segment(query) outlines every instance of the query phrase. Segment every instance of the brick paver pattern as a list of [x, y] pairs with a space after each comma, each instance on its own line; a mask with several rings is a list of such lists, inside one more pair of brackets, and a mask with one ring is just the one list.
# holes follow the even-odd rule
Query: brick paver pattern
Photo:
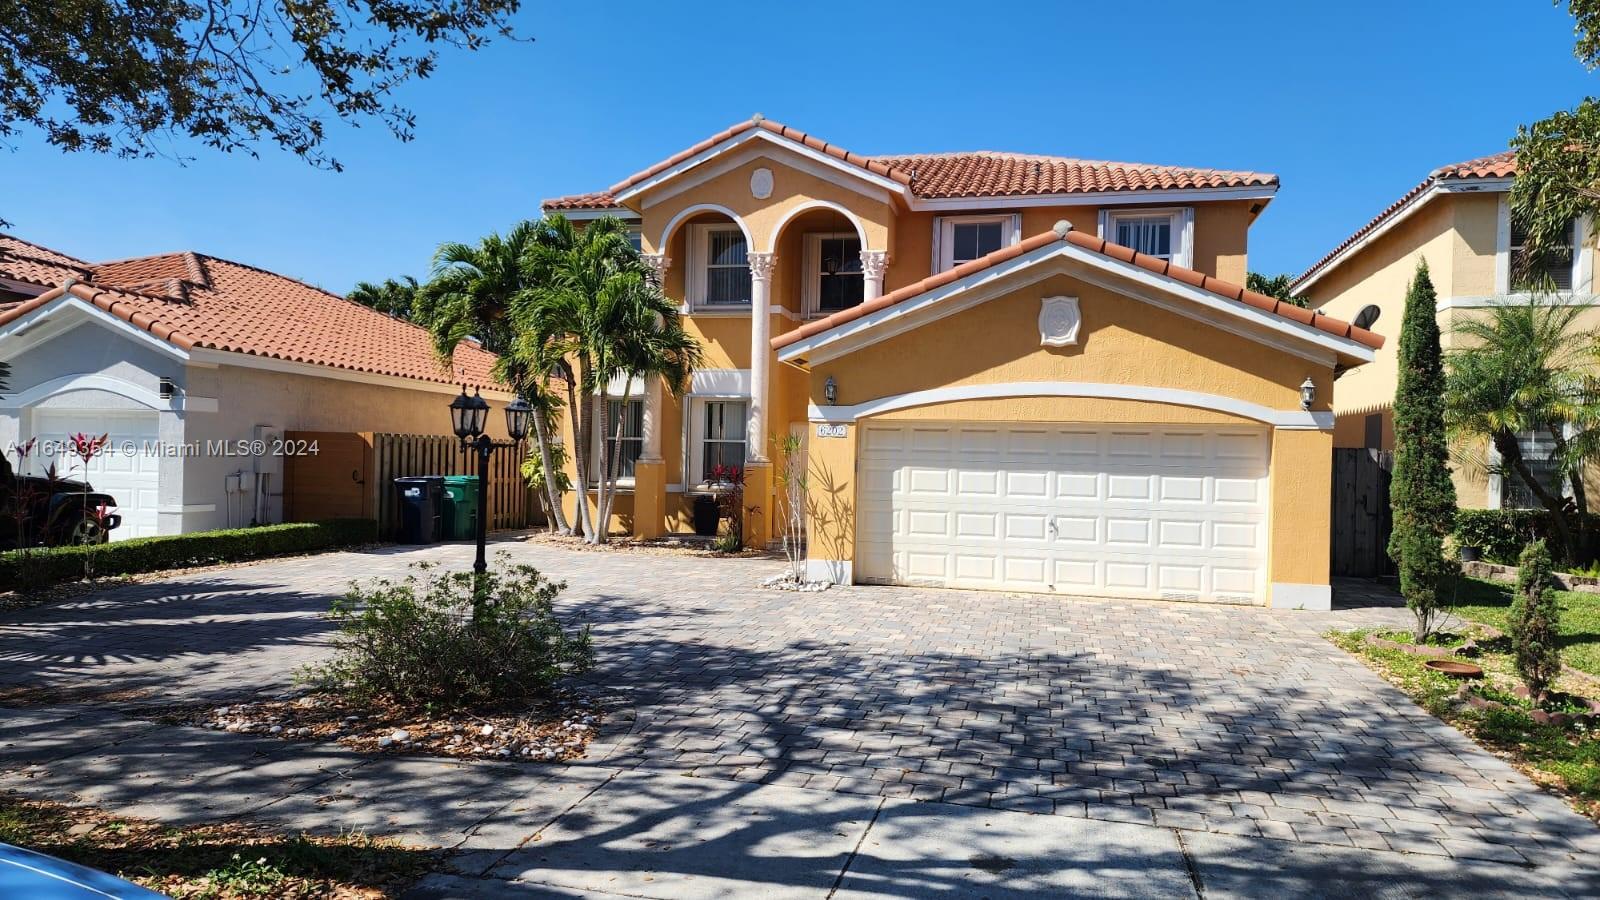
[[[1540, 865], [1575, 859], [1596, 849], [1596, 828], [1505, 764], [1444, 725], [1320, 636], [1329, 628], [1408, 621], [1380, 592], [1346, 592], [1356, 607], [1330, 613], [901, 588], [844, 587], [817, 594], [776, 593], [756, 586], [779, 562], [577, 550], [507, 541], [500, 548], [570, 584], [561, 612], [593, 624], [600, 657], [593, 679], [631, 707], [635, 723], [601, 762], [604, 766], [679, 771], [710, 778], [946, 802], [1300, 841]], [[398, 576], [418, 558], [466, 563], [470, 548], [447, 546], [284, 560], [113, 589], [63, 604], [0, 616], [0, 683], [127, 690], [116, 707], [125, 712], [143, 702], [212, 701], [291, 689], [294, 669], [327, 653], [328, 624], [320, 615], [353, 577]]]

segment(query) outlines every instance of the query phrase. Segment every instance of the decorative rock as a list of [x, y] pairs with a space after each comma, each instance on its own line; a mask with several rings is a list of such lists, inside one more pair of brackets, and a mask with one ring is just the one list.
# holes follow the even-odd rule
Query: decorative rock
[[386, 736], [380, 738], [377, 743], [380, 748], [385, 748], [389, 746], [395, 741], [390, 737]]
[[401, 729], [397, 729], [390, 735], [391, 741], [399, 743], [405, 743], [410, 742], [411, 737], [408, 731]]
[[273, 734], [277, 734], [281, 733], [285, 729], [280, 725], [274, 725], [268, 730]]
[[486, 737], [491, 736], [494, 732], [494, 725], [486, 724], [479, 730], [480, 735]]

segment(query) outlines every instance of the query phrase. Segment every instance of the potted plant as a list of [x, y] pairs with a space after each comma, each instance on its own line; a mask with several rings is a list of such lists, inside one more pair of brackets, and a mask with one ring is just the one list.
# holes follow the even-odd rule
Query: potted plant
[[727, 521], [727, 533], [717, 541], [716, 549], [725, 552], [736, 552], [743, 549], [744, 489], [745, 476], [741, 467], [717, 465], [711, 471], [709, 480], [722, 518]]
[[712, 537], [716, 535], [720, 513], [716, 497], [710, 493], [695, 494], [692, 513], [694, 533], [704, 537]]

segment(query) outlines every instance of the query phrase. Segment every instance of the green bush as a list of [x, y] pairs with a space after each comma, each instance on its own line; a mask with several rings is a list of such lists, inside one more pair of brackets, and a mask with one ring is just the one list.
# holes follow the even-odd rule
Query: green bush
[[[1533, 541], [1551, 539], [1553, 530], [1548, 511], [1540, 509], [1504, 509], [1500, 510], [1462, 509], [1456, 515], [1453, 536], [1458, 547], [1479, 547], [1486, 561], [1507, 565], [1515, 565], [1523, 549]], [[1584, 524], [1584, 531], [1592, 536], [1600, 530], [1600, 517], [1590, 516]], [[1581, 548], [1586, 556], [1593, 557], [1592, 548]], [[1572, 516], [1572, 521], [1578, 525], [1578, 516]]]
[[1518, 579], [1510, 612], [1508, 633], [1512, 644], [1515, 668], [1527, 687], [1531, 698], [1536, 703], [1542, 702], [1549, 687], [1560, 674], [1562, 665], [1558, 645], [1559, 609], [1551, 584], [1553, 579], [1551, 558], [1543, 540], [1530, 543], [1519, 557]]
[[594, 660], [588, 627], [566, 631], [554, 615], [553, 602], [566, 585], [550, 581], [529, 565], [509, 566], [502, 554], [480, 583], [470, 571], [440, 572], [433, 563], [414, 563], [415, 573], [398, 582], [382, 579], [367, 586], [353, 585], [345, 597], [335, 602], [329, 617], [340, 625], [332, 661], [302, 671], [305, 680], [363, 703], [382, 700], [437, 710], [491, 707], [539, 697], [558, 679], [588, 671]]
[[86, 555], [93, 554], [93, 569], [97, 576], [129, 575], [179, 568], [258, 559], [375, 542], [378, 538], [376, 521], [368, 519], [338, 519], [319, 522], [296, 523], [132, 539], [99, 545], [75, 545], [0, 552], [0, 591], [12, 589], [35, 590], [60, 582], [83, 579]]

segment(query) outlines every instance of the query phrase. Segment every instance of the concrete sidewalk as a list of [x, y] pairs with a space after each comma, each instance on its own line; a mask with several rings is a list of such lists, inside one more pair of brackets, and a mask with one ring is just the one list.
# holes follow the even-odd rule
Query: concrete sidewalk
[[586, 765], [551, 767], [361, 755], [331, 744], [301, 743], [139, 722], [82, 706], [0, 711], [0, 788], [177, 824], [233, 819], [295, 831], [334, 832], [355, 828], [452, 850], [445, 869], [416, 884], [410, 895], [425, 898], [527, 896], [729, 897], [970, 897], [1077, 896], [1108, 897], [1407, 897], [1438, 896], [1523, 897], [1596, 896], [1600, 875], [1574, 860], [1595, 853], [1593, 829], [1572, 831], [1569, 844], [1548, 847], [1538, 867], [1212, 833], [1140, 823], [1019, 812], [691, 776], [677, 771]]

